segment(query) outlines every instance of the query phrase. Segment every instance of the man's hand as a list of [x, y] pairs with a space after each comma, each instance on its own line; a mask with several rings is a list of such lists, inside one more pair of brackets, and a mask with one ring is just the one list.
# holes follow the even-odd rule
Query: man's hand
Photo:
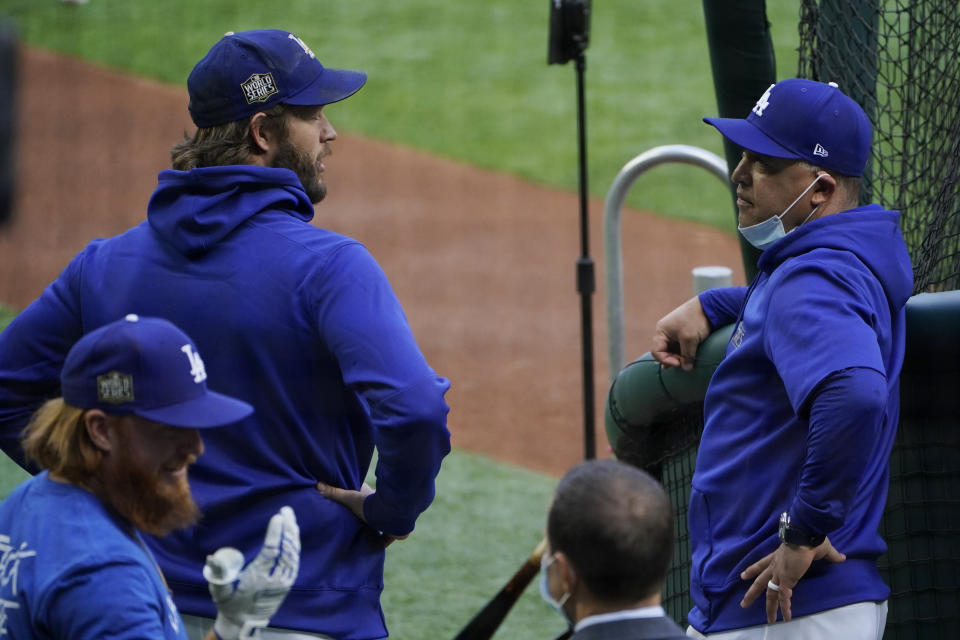
[[267, 625], [272, 615], [277, 611], [296, 578], [299, 570], [300, 544], [299, 530], [293, 510], [285, 505], [269, 522], [263, 546], [257, 556], [244, 569], [242, 552], [226, 546], [208, 557], [203, 572], [218, 613], [213, 629], [221, 640], [232, 640], [260, 637], [260, 630]]
[[[374, 489], [364, 482], [359, 491], [333, 487], [318, 481], [316, 486], [319, 492], [325, 497], [346, 506], [355, 516], [366, 524], [366, 520], [363, 511], [363, 505], [366, 498], [376, 492]], [[405, 540], [409, 535], [397, 536], [380, 532], [381, 538], [385, 548], [397, 540]]]
[[657, 322], [650, 351], [652, 356], [665, 368], [680, 366], [687, 372], [693, 369], [698, 345], [710, 335], [710, 326], [698, 298], [694, 297], [672, 311]]
[[[779, 607], [784, 621], [792, 619], [791, 600], [793, 589], [809, 568], [813, 561], [823, 559], [836, 563], [845, 562], [846, 556], [835, 549], [827, 537], [822, 544], [814, 548], [794, 545], [781, 544], [775, 552], [769, 554], [740, 573], [743, 580], [754, 580], [739, 605], [744, 608], [750, 606], [762, 592], [766, 589], [766, 608], [767, 620], [769, 624], [775, 623]], [[770, 588], [771, 583], [778, 588]]]

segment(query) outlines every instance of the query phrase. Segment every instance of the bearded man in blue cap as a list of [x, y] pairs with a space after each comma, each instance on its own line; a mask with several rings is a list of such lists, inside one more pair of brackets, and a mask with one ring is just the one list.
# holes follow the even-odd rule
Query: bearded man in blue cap
[[[22, 639], [79, 640], [115, 639], [186, 639], [186, 632], [163, 575], [140, 532], [161, 536], [194, 523], [200, 514], [190, 492], [188, 469], [204, 451], [200, 433], [247, 418], [253, 409], [246, 403], [209, 390], [202, 358], [190, 338], [166, 320], [130, 315], [87, 334], [69, 352], [61, 375], [62, 397], [47, 401], [34, 417], [23, 435], [25, 455], [45, 470], [16, 488], [0, 505], [0, 636]], [[219, 549], [203, 569], [219, 613], [208, 640], [233, 640], [254, 637], [279, 606], [298, 572], [299, 535], [293, 510], [284, 506], [270, 520], [264, 545], [243, 571], [243, 556], [233, 548]]]
[[[207, 554], [229, 542], [250, 555], [259, 543], [258, 523], [286, 504], [296, 511], [305, 543], [301, 574], [263, 638], [382, 639], [387, 633], [380, 601], [386, 544], [409, 533], [434, 496], [436, 475], [450, 446], [444, 397], [450, 383], [428, 367], [386, 276], [366, 248], [357, 241], [309, 224], [326, 192], [325, 163], [336, 135], [324, 107], [349, 97], [365, 84], [366, 73], [323, 66], [306, 42], [287, 31], [268, 29], [226, 34], [197, 64], [188, 77], [189, 111], [198, 130], [171, 149], [173, 170], [161, 171], [143, 223], [118, 236], [92, 242], [0, 336], [0, 447], [15, 460], [22, 460], [15, 436], [41, 401], [55, 395], [64, 355], [81, 334], [131, 312], [168, 318], [196, 340], [219, 391], [247, 400], [256, 410], [229, 433], [212, 433], [192, 475], [193, 494], [205, 517], [195, 528], [148, 540], [192, 632], [203, 633], [216, 613], [199, 570]], [[378, 452], [376, 490], [364, 484], [375, 446]]]
[[697, 346], [713, 329], [736, 322], [725, 356], [711, 380], [705, 400], [705, 424], [692, 483], [689, 516], [692, 562], [690, 589], [693, 600], [688, 636], [715, 639], [845, 638], [879, 640], [883, 635], [889, 591], [875, 565], [886, 546], [877, 532], [887, 495], [888, 463], [899, 416], [899, 378], [904, 350], [904, 306], [912, 291], [912, 268], [899, 225], [899, 213], [874, 205], [860, 206], [860, 178], [870, 155], [871, 127], [865, 112], [833, 84], [790, 78], [769, 87], [745, 119], [703, 118], [744, 151], [734, 172], [740, 233], [763, 252], [752, 285], [706, 291], [658, 321], [650, 352], [666, 367], [692, 368]]

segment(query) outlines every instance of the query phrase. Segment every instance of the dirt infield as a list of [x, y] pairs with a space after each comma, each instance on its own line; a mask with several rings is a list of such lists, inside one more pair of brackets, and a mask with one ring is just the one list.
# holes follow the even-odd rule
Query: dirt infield
[[[389, 276], [430, 364], [452, 380], [450, 426], [456, 446], [557, 475], [583, 457], [579, 296], [575, 290], [575, 263], [579, 250], [577, 194], [537, 186], [507, 175], [480, 170], [407, 149], [344, 134], [333, 145], [335, 155], [327, 163], [328, 198], [319, 206], [314, 223], [360, 239], [369, 247]], [[115, 234], [142, 220], [159, 171], [168, 166], [168, 147], [190, 128], [185, 89], [129, 77], [45, 52], [24, 49], [21, 58], [19, 100], [19, 187], [13, 222], [0, 232], [0, 301], [18, 307], [27, 306], [90, 239]], [[625, 210], [623, 229], [627, 358], [648, 350], [647, 338], [657, 318], [690, 295], [692, 267], [717, 263], [734, 267], [734, 282], [744, 281], [737, 243], [731, 234]], [[593, 199], [591, 239], [599, 289], [594, 299], [598, 453], [608, 455], [601, 414], [607, 387], [606, 326], [602, 242], [602, 202]]]

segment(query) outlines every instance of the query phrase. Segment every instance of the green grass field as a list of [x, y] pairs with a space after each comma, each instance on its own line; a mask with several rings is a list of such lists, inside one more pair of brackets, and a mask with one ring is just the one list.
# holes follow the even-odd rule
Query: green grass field
[[30, 476], [11, 460], [4, 455], [0, 454], [0, 501], [6, 498], [12, 490], [14, 488]]
[[[392, 545], [388, 551], [382, 602], [392, 637], [401, 640], [451, 639], [504, 584], [530, 554], [543, 535], [547, 510], [556, 479], [460, 451], [456, 451], [445, 460], [439, 480], [436, 501], [418, 521], [416, 530], [409, 540]], [[497, 638], [520, 640], [542, 640], [553, 637], [564, 629], [563, 621], [540, 599], [535, 581], [526, 591], [497, 633]]]
[[4, 329], [14, 317], [15, 313], [13, 310], [0, 304], [0, 330]]
[[[282, 3], [257, 0], [92, 0], [84, 6], [66, 6], [53, 0], [2, 0], [0, 12], [14, 18], [25, 41], [182, 86], [192, 66], [225, 31], [278, 26], [296, 31], [328, 65], [366, 69], [371, 77], [366, 88], [346, 103], [328, 109], [333, 123], [345, 131], [415, 147], [480, 166], [511, 172], [542, 183], [576, 189], [577, 167], [574, 67], [546, 65], [548, 1], [488, 0], [482, 3], [444, 0], [286, 0]], [[587, 55], [587, 77], [589, 185], [593, 194], [603, 197], [619, 169], [632, 157], [656, 144], [694, 144], [722, 154], [720, 136], [699, 118], [716, 112], [701, 2], [608, 0], [593, 3], [591, 42]], [[690, 167], [665, 167], [650, 172], [632, 188], [627, 204], [713, 225], [733, 232], [733, 213], [724, 186], [709, 174]], [[768, 1], [780, 77], [796, 75], [798, 0]]]
[[[0, 452], [0, 500], [5, 499], [12, 489], [26, 479], [28, 476], [23, 470]], [[4, 329], [14, 317], [15, 313], [13, 310], [0, 304], [0, 332]]]

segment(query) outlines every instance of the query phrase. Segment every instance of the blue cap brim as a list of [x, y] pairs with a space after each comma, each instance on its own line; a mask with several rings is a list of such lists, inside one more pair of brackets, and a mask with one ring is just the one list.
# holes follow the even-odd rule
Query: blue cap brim
[[797, 159], [802, 157], [777, 143], [747, 119], [727, 118], [718, 118], [704, 117], [703, 121], [717, 128], [723, 136], [742, 148], [758, 154], [780, 158]]
[[367, 74], [362, 71], [328, 68], [324, 68], [315, 80], [295, 95], [284, 98], [282, 102], [293, 105], [308, 106], [321, 106], [337, 102], [349, 97], [363, 87], [367, 79]]
[[253, 413], [253, 407], [247, 403], [222, 394], [207, 390], [203, 395], [185, 402], [156, 409], [137, 409], [133, 412], [139, 416], [171, 427], [203, 429], [223, 426], [240, 421]]

